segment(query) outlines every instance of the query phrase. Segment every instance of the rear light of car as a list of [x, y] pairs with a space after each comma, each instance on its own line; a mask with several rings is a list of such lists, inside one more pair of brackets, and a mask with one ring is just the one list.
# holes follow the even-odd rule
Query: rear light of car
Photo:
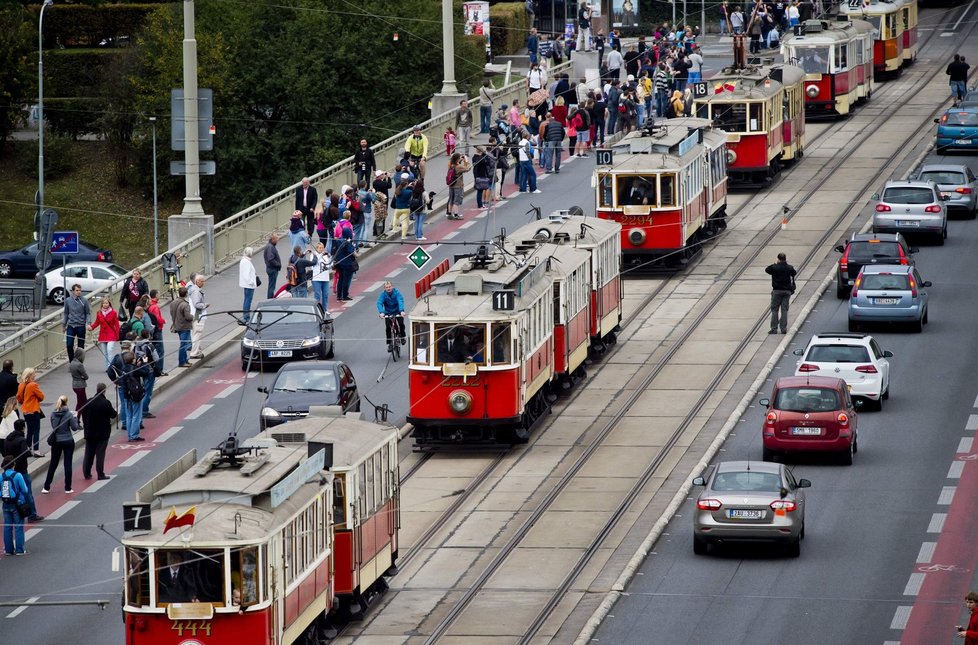
[[106, 254], [103, 252], [99, 252], [98, 257], [98, 261], [107, 261]]
[[862, 373], [874, 374], [878, 373], [877, 369], [872, 365], [863, 365], [855, 367], [855, 371]]
[[697, 507], [699, 510], [710, 511], [715, 511], [720, 509], [722, 505], [720, 501], [715, 499], [698, 499], [697, 502]]
[[876, 208], [876, 212], [891, 212], [891, 209], [892, 210], [890, 206], [886, 204], [877, 204]]
[[858, 289], [860, 288], [862, 280], [862, 276], [858, 276], [851, 290], [851, 294], [852, 298], [856, 298], [858, 294]]
[[767, 424], [772, 425], [777, 421], [777, 415], [774, 411], [770, 411], [766, 416], [766, 420]]
[[814, 372], [819, 370], [819, 367], [816, 365], [804, 363], [797, 369], [801, 372]]
[[914, 278], [911, 274], [909, 277], [908, 275], [911, 292], [912, 297], [917, 297], [918, 293], [917, 290], [917, 286]]
[[902, 247], [899, 247], [900, 261], [899, 263], [902, 265], [908, 265], [909, 261]]
[[938, 205], [930, 205], [924, 208], [926, 213], [940, 213], [942, 208]]
[[847, 245], [843, 254], [840, 259], [839, 264], [839, 269], [843, 272], [847, 272], [848, 268], [848, 256], [851, 245]]
[[848, 426], [849, 420], [847, 413], [839, 413], [837, 420], [841, 426]]
[[791, 512], [797, 510], [797, 506], [796, 502], [790, 500], [780, 499], [781, 500], [776, 500], [771, 503], [770, 506], [774, 511]]
[[955, 192], [961, 194], [972, 194], [973, 190], [969, 187], [959, 187], [955, 189]]

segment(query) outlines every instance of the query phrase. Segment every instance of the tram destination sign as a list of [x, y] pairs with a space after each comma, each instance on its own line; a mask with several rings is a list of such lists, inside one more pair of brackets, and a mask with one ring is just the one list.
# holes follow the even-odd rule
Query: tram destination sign
[[421, 246], [417, 246], [408, 256], [408, 260], [419, 270], [421, 270], [428, 264], [431, 259], [431, 255]]
[[610, 149], [595, 149], [595, 157], [596, 165], [603, 166], [613, 166], [613, 151]]
[[515, 308], [515, 304], [516, 292], [513, 290], [499, 290], [492, 293], [492, 306], [493, 310], [502, 311], [513, 311]]

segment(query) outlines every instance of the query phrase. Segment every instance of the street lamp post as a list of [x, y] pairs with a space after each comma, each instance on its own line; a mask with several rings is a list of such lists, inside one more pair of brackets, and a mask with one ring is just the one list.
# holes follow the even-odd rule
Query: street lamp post
[[183, 51], [184, 104], [185, 124], [185, 183], [186, 191], [182, 215], [204, 216], [202, 205], [199, 184], [200, 172], [198, 126], [198, 86], [197, 63], [197, 43], [195, 36], [194, 0], [184, 0], [183, 5], [184, 30]]
[[152, 130], [153, 134], [152, 143], [153, 167], [153, 210], [154, 232], [154, 257], [159, 257], [158, 218], [157, 174], [156, 132], [156, 117], [152, 116], [148, 118], [152, 124]]
[[43, 104], [43, 22], [44, 10], [53, 4], [53, 0], [44, 0], [40, 13], [38, 29], [38, 51], [39, 55], [38, 66], [38, 127], [39, 131], [38, 150], [38, 216], [43, 213], [44, 205], [44, 141], [43, 137], [44, 127]]

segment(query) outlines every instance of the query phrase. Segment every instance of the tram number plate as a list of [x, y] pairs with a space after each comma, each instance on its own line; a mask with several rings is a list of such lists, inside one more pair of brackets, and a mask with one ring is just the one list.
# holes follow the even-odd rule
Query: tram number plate
[[754, 520], [763, 518], [764, 512], [763, 510], [753, 509], [728, 509], [728, 518], [733, 519], [749, 519]]
[[899, 298], [892, 298], [887, 297], [887, 298], [874, 298], [874, 304], [881, 305], [893, 305], [899, 303]]
[[292, 357], [293, 352], [290, 350], [273, 350], [268, 352], [268, 358], [287, 358]]
[[821, 427], [792, 427], [792, 434], [798, 436], [796, 435], [809, 436], [816, 436], [821, 435]]
[[897, 223], [898, 226], [915, 227], [919, 226], [919, 221], [913, 220], [898, 220]]

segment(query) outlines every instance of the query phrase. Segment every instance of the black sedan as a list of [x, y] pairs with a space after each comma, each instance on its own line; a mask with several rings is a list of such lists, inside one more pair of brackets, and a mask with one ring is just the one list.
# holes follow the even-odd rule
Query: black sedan
[[259, 391], [267, 394], [260, 415], [260, 426], [262, 430], [308, 415], [310, 406], [337, 405], [345, 412], [360, 412], [360, 402], [355, 379], [348, 365], [339, 361], [314, 361], [316, 362], [287, 364], [280, 369], [271, 387], [258, 387]]
[[[35, 262], [38, 251], [38, 243], [34, 241], [19, 249], [0, 252], [0, 279], [6, 279], [18, 277], [33, 278], [38, 270]], [[84, 241], [78, 241], [78, 253], [69, 255], [67, 260], [72, 263], [77, 262], [111, 262], [113, 258], [111, 250], [103, 249]], [[55, 264], [60, 265], [61, 259], [55, 255], [52, 261], [52, 269]]]
[[241, 351], [242, 369], [253, 367], [285, 363], [297, 360], [319, 360], [333, 358], [333, 321], [317, 301], [309, 298], [279, 298], [260, 302], [251, 314], [251, 322], [241, 341]]

